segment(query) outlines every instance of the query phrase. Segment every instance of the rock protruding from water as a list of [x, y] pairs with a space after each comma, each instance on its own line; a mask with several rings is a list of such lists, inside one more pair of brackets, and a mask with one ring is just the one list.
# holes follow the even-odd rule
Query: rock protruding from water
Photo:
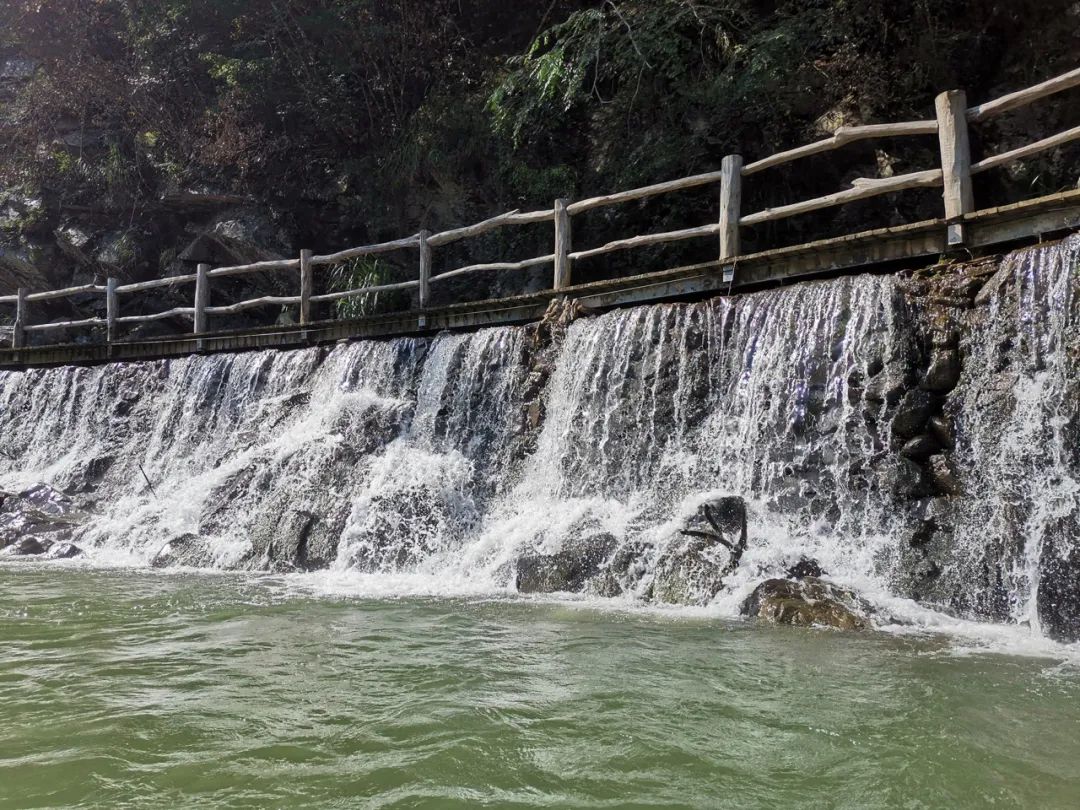
[[536, 554], [524, 555], [518, 559], [515, 583], [519, 593], [582, 592], [589, 580], [600, 573], [602, 564], [613, 554], [617, 540], [610, 534], [594, 535], [553, 554]]
[[868, 628], [868, 617], [872, 611], [868, 603], [853, 592], [816, 577], [806, 577], [802, 580], [772, 579], [762, 582], [744, 602], [741, 608], [742, 614], [778, 624], [807, 627], [812, 626], [832, 627], [845, 630], [862, 630]]
[[0, 547], [10, 556], [23, 556], [44, 554], [57, 544], [68, 543], [76, 527], [86, 520], [86, 515], [70, 497], [45, 484], [39, 484], [18, 493], [0, 493]]
[[657, 561], [651, 595], [655, 601], [671, 604], [704, 605], [711, 601], [722, 588], [725, 579], [738, 565], [748, 543], [747, 514], [745, 502], [740, 497], [724, 497], [703, 505], [696, 523], [680, 532], [686, 539], [673, 540]]

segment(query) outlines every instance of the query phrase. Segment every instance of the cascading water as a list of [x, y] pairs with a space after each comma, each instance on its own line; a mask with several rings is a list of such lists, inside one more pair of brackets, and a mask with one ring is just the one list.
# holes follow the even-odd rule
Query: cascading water
[[[1078, 238], [1063, 244], [1014, 254], [994, 280], [999, 289], [964, 334], [964, 375], [941, 407], [956, 425], [952, 463], [962, 469], [967, 495], [948, 499], [904, 483], [919, 467], [899, 454], [895, 423], [903, 392], [914, 387], [920, 348], [920, 318], [895, 277], [860, 276], [699, 303], [640, 307], [575, 321], [554, 349], [553, 369], [542, 393], [543, 419], [528, 392], [536, 331], [525, 326], [289, 352], [210, 356], [162, 362], [0, 374], [0, 488], [13, 491], [44, 481], [87, 503], [90, 514], [74, 538], [96, 560], [256, 569], [330, 569], [334, 576], [361, 576], [367, 588], [495, 591], [512, 587], [515, 562], [523, 552], [551, 552], [592, 540], [636, 552], [639, 563], [620, 572], [619, 590], [636, 597], [647, 595], [652, 571], [701, 504], [725, 493], [745, 496], [751, 506], [751, 547], [715, 602], [732, 611], [754, 583], [807, 554], [836, 579], [882, 597], [912, 595], [988, 618], [1037, 621], [1034, 606], [1046, 557], [1069, 560], [1077, 514]], [[912, 525], [931, 526], [942, 556], [932, 590], [914, 595], [907, 584]]]

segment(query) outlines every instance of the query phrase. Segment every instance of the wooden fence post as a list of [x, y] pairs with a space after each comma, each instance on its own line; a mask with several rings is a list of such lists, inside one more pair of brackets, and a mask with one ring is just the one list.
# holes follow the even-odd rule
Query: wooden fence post
[[432, 265], [432, 249], [428, 242], [430, 231], [424, 230], [419, 233], [420, 242], [419, 246], [420, 252], [419, 284], [418, 305], [421, 310], [427, 309], [430, 301], [430, 280]]
[[[720, 199], [720, 218], [719, 222], [720, 262], [724, 263], [738, 256], [740, 252], [741, 184], [741, 173], [743, 165], [742, 155], [729, 155], [723, 158], [721, 169], [722, 173]], [[734, 265], [726, 265], [723, 270], [725, 281], [732, 281], [734, 276]]]
[[567, 210], [568, 200], [561, 198], [554, 201], [554, 213], [555, 235], [554, 255], [555, 257], [553, 286], [555, 290], [561, 290], [571, 284], [571, 260], [569, 255], [571, 251], [572, 240], [571, 219]]
[[117, 290], [119, 283], [117, 279], [109, 277], [106, 282], [106, 311], [107, 333], [107, 342], [111, 343], [117, 338], [117, 319], [119, 315], [119, 300]]
[[[205, 264], [198, 264], [197, 269], [194, 306], [194, 333], [198, 335], [207, 332], [207, 316], [206, 309], [209, 303], [210, 293], [208, 273], [211, 265]], [[201, 342], [199, 348], [202, 349]]]
[[313, 291], [313, 270], [311, 262], [313, 254], [311, 250], [303, 249], [300, 253], [300, 305], [299, 320], [301, 325], [308, 325], [311, 321], [311, 298]]
[[12, 333], [12, 347], [16, 349], [24, 348], [25, 344], [25, 326], [27, 325], [29, 317], [29, 307], [27, 299], [27, 289], [20, 287], [17, 291], [17, 307], [15, 320]]
[[935, 99], [943, 180], [943, 195], [948, 233], [947, 242], [949, 246], [963, 245], [964, 239], [963, 226], [960, 220], [966, 214], [974, 211], [974, 203], [970, 169], [971, 165], [967, 120], [967, 108], [966, 93], [960, 89], [939, 94]]

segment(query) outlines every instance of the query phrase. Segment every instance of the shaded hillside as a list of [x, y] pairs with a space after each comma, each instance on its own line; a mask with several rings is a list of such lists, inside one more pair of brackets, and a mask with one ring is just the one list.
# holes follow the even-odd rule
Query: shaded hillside
[[[485, 0], [278, 0], [268, 3], [210, 0], [8, 0], [0, 11], [0, 293], [22, 284], [38, 288], [111, 275], [132, 279], [179, 271], [194, 262], [262, 259], [306, 246], [331, 248], [471, 222], [507, 209], [545, 207], [557, 196], [579, 197], [717, 168], [723, 155], [738, 151], [750, 159], [807, 141], [840, 125], [930, 117], [936, 92], [962, 86], [976, 102], [1077, 66], [1080, 5], [1071, 1], [900, 0], [620, 0], [560, 0], [515, 4]], [[935, 166], [937, 146], [931, 138], [848, 149], [759, 177], [746, 189], [747, 206], [759, 207], [834, 191], [853, 178]], [[940, 202], [933, 191], [871, 201], [821, 218], [805, 217], [747, 234], [750, 249], [937, 214]], [[574, 226], [583, 245], [647, 230], [700, 224], [717, 205], [710, 190], [588, 215]], [[1075, 186], [1079, 150], [1055, 150], [982, 179], [977, 191], [982, 204]], [[975, 150], [1001, 150], [1080, 121], [1080, 93], [1074, 92], [980, 128], [974, 135]], [[491, 237], [439, 256], [446, 263], [549, 252], [549, 229], [531, 228]], [[580, 277], [620, 273], [651, 260], [646, 251], [581, 265]], [[382, 278], [406, 271], [391, 263], [352, 269]], [[692, 246], [666, 249], [666, 261], [700, 258]]]

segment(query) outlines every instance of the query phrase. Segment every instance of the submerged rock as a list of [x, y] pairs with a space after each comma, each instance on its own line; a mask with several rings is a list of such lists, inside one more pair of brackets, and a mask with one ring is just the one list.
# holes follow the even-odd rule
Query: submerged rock
[[800, 581], [781, 579], [771, 579], [761, 583], [743, 603], [740, 613], [774, 623], [796, 626], [822, 626], [848, 630], [862, 630], [868, 626], [868, 617], [872, 611], [869, 605], [853, 592], [815, 577], [807, 577]]

